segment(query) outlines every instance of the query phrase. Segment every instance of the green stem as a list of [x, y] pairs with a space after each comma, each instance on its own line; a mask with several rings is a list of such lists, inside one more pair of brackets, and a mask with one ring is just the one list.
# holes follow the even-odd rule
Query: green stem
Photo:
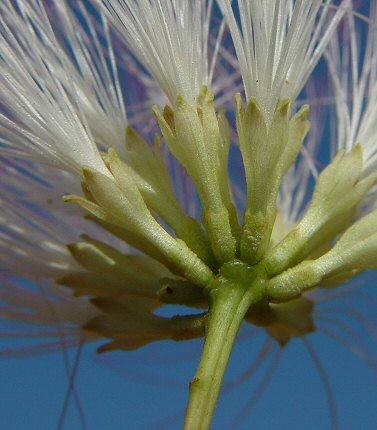
[[206, 338], [201, 358], [197, 372], [190, 384], [190, 396], [185, 418], [184, 430], [208, 430], [210, 426], [212, 417], [218, 398], [223, 378], [234, 342], [245, 315], [251, 304], [258, 302], [261, 298], [260, 288], [247, 288], [242, 283], [237, 284], [232, 281], [228, 282], [224, 278], [214, 281], [215, 286], [210, 291], [211, 304], [206, 327]]

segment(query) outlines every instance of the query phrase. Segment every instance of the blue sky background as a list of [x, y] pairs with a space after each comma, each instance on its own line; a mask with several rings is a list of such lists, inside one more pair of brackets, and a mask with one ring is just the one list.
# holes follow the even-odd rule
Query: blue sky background
[[[195, 372], [201, 340], [179, 344], [167, 342], [148, 346], [140, 351], [96, 356], [93, 345], [86, 347], [83, 352], [75, 382], [88, 429], [93, 430], [124, 429], [146, 430], [180, 429], [188, 391], [187, 383]], [[265, 358], [258, 372], [252, 377], [248, 377], [232, 391], [223, 393], [214, 418], [213, 429], [243, 429], [268, 430], [273, 428], [278, 430], [299, 429], [330, 429], [329, 402], [315, 366], [300, 340], [296, 339], [287, 346], [276, 361], [280, 348], [276, 344]], [[8, 430], [45, 430], [56, 429], [63, 406], [68, 383], [61, 352], [52, 355], [1, 361], [0, 376], [3, 393], [0, 403], [0, 428]], [[376, 366], [374, 371], [362, 360], [336, 344], [332, 339], [320, 333], [314, 333], [308, 337], [328, 374], [329, 382], [335, 396], [341, 430], [376, 429], [377, 411], [375, 407], [377, 399]], [[225, 384], [229, 389], [229, 381], [236, 379], [254, 362], [266, 339], [261, 331], [255, 332], [249, 325], [245, 325], [231, 359]], [[82, 429], [76, 404], [71, 400], [63, 428], [67, 430]], [[266, 386], [264, 394], [253, 395], [258, 386]], [[274, 360], [279, 364], [272, 375], [271, 364]], [[362, 313], [367, 310], [352, 306], [352, 310]], [[375, 320], [369, 319], [376, 336]], [[352, 328], [352, 317], [344, 320]], [[271, 381], [267, 384], [265, 377], [271, 374]], [[376, 357], [376, 347], [369, 343]], [[73, 363], [75, 351], [70, 351]], [[375, 290], [372, 297], [377, 300]], [[359, 342], [355, 337], [354, 346]], [[240, 417], [246, 418], [240, 423]]]
[[[110, 430], [114, 429], [149, 430], [180, 429], [188, 394], [188, 382], [194, 375], [200, 352], [202, 340], [183, 343], [164, 342], [150, 345], [138, 351], [110, 353], [99, 356], [95, 353], [96, 345], [89, 345], [83, 349], [74, 383], [78, 394], [88, 430]], [[331, 429], [329, 399], [313, 360], [300, 339], [295, 339], [282, 350], [274, 343], [264, 358], [257, 372], [250, 377], [239, 378], [256, 360], [267, 339], [262, 330], [256, 330], [245, 324], [233, 352], [224, 385], [229, 388], [235, 380], [242, 379], [234, 389], [223, 392], [214, 418], [213, 430], [247, 429], [260, 430]], [[328, 329], [347, 335], [353, 354], [320, 330], [307, 338], [316, 352], [328, 376], [328, 382], [334, 392], [341, 430], [377, 429], [377, 359], [376, 341], [377, 289], [375, 277], [369, 275], [363, 277], [365, 285], [352, 293], [352, 297], [333, 301], [322, 306], [332, 309], [326, 316], [337, 321], [324, 323]], [[14, 359], [3, 359], [0, 363], [0, 383], [3, 391], [0, 400], [0, 430], [46, 430], [57, 429], [69, 383], [64, 365], [63, 354], [59, 352], [51, 355]], [[62, 430], [82, 430], [77, 404], [71, 397]], [[359, 334], [362, 323], [364, 332], [369, 332], [365, 339]], [[70, 362], [74, 362], [77, 351], [70, 351]], [[6, 341], [1, 341], [2, 346], [7, 347]]]

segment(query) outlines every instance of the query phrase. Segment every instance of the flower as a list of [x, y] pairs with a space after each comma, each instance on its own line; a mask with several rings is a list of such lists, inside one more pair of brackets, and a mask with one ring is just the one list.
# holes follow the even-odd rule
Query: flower
[[331, 18], [331, 10], [329, 1], [323, 6], [321, 0], [302, 1], [282, 0], [284, 1], [260, 0], [251, 2], [246, 0], [239, 0], [238, 5], [241, 21], [241, 28], [238, 24], [230, 0], [219, 0], [218, 2], [229, 25], [239, 62], [247, 100], [254, 97], [260, 106], [269, 124], [271, 120], [278, 102], [287, 98], [292, 100], [296, 99], [323, 53], [345, 10], [350, 4], [349, 0], [342, 1]]
[[109, 13], [111, 20], [118, 32], [139, 60], [149, 71], [161, 87], [173, 105], [178, 94], [193, 103], [203, 85], [211, 86], [212, 77], [212, 66], [208, 59], [211, 12], [213, 0], [195, 0], [191, 2], [163, 2], [152, 0], [134, 1], [136, 0], [122, 1], [105, 0], [101, 2]]
[[[112, 75], [103, 57], [98, 62], [96, 56], [99, 52], [99, 41], [88, 42], [88, 35], [75, 33], [63, 2], [59, 2], [58, 15], [61, 19], [68, 19], [71, 25], [65, 25], [66, 36], [70, 47], [73, 51], [75, 60], [69, 58], [62, 46], [58, 43], [42, 4], [31, 5], [27, 2], [21, 2], [17, 5], [8, 0], [1, 4], [1, 33], [2, 54], [0, 69], [3, 78], [0, 85], [0, 94], [3, 113], [0, 118], [2, 138], [1, 143], [3, 152], [25, 158], [46, 162], [81, 174], [82, 165], [90, 166], [107, 175], [107, 170], [101, 160], [94, 137], [95, 130], [100, 126], [102, 134], [107, 128], [114, 130], [124, 129], [125, 115], [115, 74], [113, 87], [103, 84], [110, 81]], [[115, 141], [111, 145], [115, 145], [119, 142]]]
[[[169, 103], [169, 99], [157, 81], [151, 76], [147, 70], [141, 68], [137, 58], [124, 49], [123, 35], [117, 32], [114, 36], [114, 46], [116, 46], [118, 58], [117, 65], [126, 71], [130, 84], [127, 91], [128, 107], [128, 124], [144, 136], [152, 135], [158, 131], [156, 119], [150, 108], [155, 105], [161, 110]], [[212, 60], [212, 66], [216, 66], [213, 71], [212, 81], [210, 87], [214, 94], [214, 100], [216, 108], [224, 108], [231, 112], [234, 104], [234, 91], [238, 90], [242, 91], [242, 85], [238, 63], [232, 48], [226, 45], [223, 46], [220, 42], [229, 38], [228, 31], [224, 26], [225, 22], [222, 19], [221, 22], [211, 22], [211, 31], [209, 35], [208, 48], [212, 55], [216, 58], [216, 62]]]
[[[337, 115], [344, 115], [336, 134], [341, 149], [322, 170], [315, 160], [321, 133], [321, 121], [297, 100], [333, 35], [332, 49], [337, 49], [336, 28], [344, 15], [348, 23], [351, 47], [340, 58], [357, 57], [353, 1], [326, 1], [238, 1], [240, 28], [231, 1], [196, 0], [191, 2], [152, 0], [94, 0], [87, 9], [84, 2], [5, 0], [0, 6], [0, 109], [0, 172], [5, 180], [1, 187], [0, 273], [2, 278], [0, 318], [11, 328], [4, 336], [49, 339], [42, 344], [4, 350], [1, 355], [8, 356], [75, 347], [99, 340], [98, 352], [135, 350], [156, 342], [205, 338], [201, 359], [190, 389], [184, 430], [209, 429], [227, 363], [241, 325], [246, 320], [268, 337], [248, 375], [267, 355], [271, 343], [279, 343], [281, 351], [297, 338], [303, 341], [323, 381], [329, 402], [334, 403], [321, 361], [308, 338], [316, 330], [315, 319], [319, 312], [318, 289], [338, 287], [361, 273], [377, 267], [374, 198], [377, 173], [367, 157], [375, 151], [368, 121], [374, 114], [369, 99], [362, 113], [366, 81], [373, 92], [374, 38], [372, 29], [360, 79], [354, 69], [352, 76], [354, 93], [353, 106], [348, 110], [346, 74], [339, 73], [335, 54], [328, 62], [335, 86]], [[144, 123], [131, 128], [126, 117], [129, 85], [147, 83], [143, 101], [169, 102], [164, 108], [153, 108], [160, 131], [152, 143]], [[62, 424], [71, 393], [76, 395], [73, 379], [78, 365], [66, 366], [70, 381], [59, 428]], [[230, 176], [227, 164], [237, 158], [237, 168], [245, 177], [241, 185]], [[235, 109], [230, 116], [214, 102], [235, 97]], [[212, 27], [213, 11], [219, 6], [225, 18]], [[348, 314], [370, 332], [363, 316], [351, 310]], [[247, 106], [235, 91], [242, 76]], [[236, 55], [224, 51], [230, 39], [225, 28], [228, 24]], [[167, 313], [170, 305], [180, 305], [178, 316]], [[344, 127], [351, 116], [356, 122], [351, 128]], [[278, 365], [278, 352], [268, 373]], [[332, 426], [336, 428], [336, 417], [332, 411]], [[310, 196], [309, 183], [316, 183]], [[311, 132], [309, 120], [316, 122]]]
[[[335, 95], [337, 125], [335, 131], [337, 138], [334, 142], [333, 153], [343, 149], [347, 152], [351, 151], [353, 147], [360, 143], [363, 149], [364, 175], [374, 171], [376, 166], [376, 141], [377, 137], [374, 126], [376, 118], [376, 113], [374, 109], [377, 91], [376, 63], [377, 59], [377, 34], [374, 24], [370, 25], [366, 38], [367, 46], [361, 46], [358, 29], [362, 27], [361, 22], [355, 22], [355, 18], [352, 14], [348, 13], [339, 37], [333, 39], [326, 55]], [[376, 4], [370, 4], [369, 19], [374, 22], [377, 16]]]

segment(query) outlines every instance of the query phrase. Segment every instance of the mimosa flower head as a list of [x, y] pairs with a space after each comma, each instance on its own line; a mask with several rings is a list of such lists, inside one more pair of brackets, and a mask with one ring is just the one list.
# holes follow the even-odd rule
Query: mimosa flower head
[[343, 0], [334, 14], [331, 5], [331, 1], [322, 2], [321, 0], [300, 1], [286, 0], [279, 1], [269, 0], [259, 0], [255, 1], [239, 0], [238, 7], [241, 22], [239, 26], [230, 0], [217, 0], [229, 25], [240, 66], [247, 100], [253, 97], [257, 100], [269, 123], [279, 100], [288, 99], [295, 100], [321, 57], [345, 10], [350, 4], [349, 0]]
[[153, 76], [167, 96], [173, 105], [178, 94], [184, 97], [193, 104], [203, 85], [210, 86], [213, 72], [209, 56], [209, 43], [210, 25], [213, 0], [196, 0], [188, 2], [174, 1], [144, 0], [140, 1], [132, 0], [103, 0], [102, 2], [110, 14], [112, 22], [129, 47], [139, 60]]
[[[0, 276], [0, 319], [31, 328], [13, 332], [16, 336], [54, 338], [40, 348], [44, 353], [99, 340], [98, 352], [133, 350], [163, 340], [183, 341], [205, 337], [199, 368], [191, 384], [184, 430], [209, 430], [230, 353], [243, 321], [249, 322], [284, 349], [296, 338], [302, 338], [315, 363], [319, 363], [306, 337], [317, 331], [315, 323], [319, 301], [311, 290], [338, 287], [365, 271], [377, 268], [377, 213], [374, 209], [376, 178], [376, 31], [371, 24], [365, 54], [359, 50], [353, 0], [237, 0], [77, 0], [4, 0], [0, 5], [0, 199]], [[300, 103], [300, 92], [320, 94], [314, 71], [326, 48], [338, 120], [330, 162], [326, 167], [316, 160], [324, 128], [321, 115]], [[348, 31], [346, 43], [341, 46], [337, 26]], [[155, 122], [145, 121], [145, 105], [155, 114]], [[180, 306], [178, 315], [166, 316], [170, 305]], [[367, 23], [377, 19], [374, 5]], [[246, 101], [239, 93], [242, 78]], [[360, 72], [356, 64], [359, 57], [364, 61]], [[235, 106], [229, 114], [229, 101], [235, 99]], [[130, 104], [130, 123], [124, 106]], [[142, 105], [131, 105], [139, 97]]]
[[365, 46], [361, 44], [359, 33], [364, 24], [360, 21], [360, 17], [355, 17], [351, 12], [347, 14], [338, 37], [334, 38], [326, 53], [326, 57], [329, 67], [329, 71], [333, 84], [336, 108], [336, 124], [334, 131], [337, 138], [332, 147], [333, 155], [342, 148], [347, 152], [351, 151], [357, 144], [361, 144], [363, 149], [364, 170], [365, 174], [375, 171], [377, 164], [377, 135], [375, 126], [377, 119], [375, 107], [377, 99], [377, 32], [376, 28], [377, 8], [375, 2], [371, 2], [369, 14], [365, 19], [370, 22]]
[[[2, 56], [0, 62], [0, 68], [3, 78], [0, 84], [1, 103], [4, 108], [0, 118], [3, 152], [21, 157], [45, 162], [62, 168], [81, 173], [81, 168], [84, 164], [106, 174], [107, 170], [100, 158], [96, 143], [103, 144], [101, 137], [96, 141], [98, 127], [104, 132], [108, 127], [111, 131], [109, 137], [116, 130], [125, 129], [125, 115], [116, 77], [111, 80], [111, 74], [102, 53], [99, 49], [99, 41], [88, 42], [89, 35], [72, 30], [73, 21], [64, 26], [66, 32], [65, 37], [75, 58], [70, 57], [58, 41], [42, 3], [38, 1], [32, 5], [27, 2], [19, 2], [17, 5], [8, 0], [1, 3], [0, 35], [2, 46]], [[62, 20], [69, 19], [64, 2], [58, 2], [58, 15]], [[111, 142], [115, 146], [119, 145], [118, 137]], [[112, 86], [104, 85], [105, 81], [110, 83], [115, 82]], [[103, 56], [98, 58], [99, 52]]]

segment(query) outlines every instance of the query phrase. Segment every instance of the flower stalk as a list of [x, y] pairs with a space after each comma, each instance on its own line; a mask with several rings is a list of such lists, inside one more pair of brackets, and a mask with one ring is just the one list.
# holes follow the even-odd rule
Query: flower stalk
[[242, 322], [251, 305], [261, 302], [264, 297], [264, 289], [265, 281], [261, 275], [260, 269], [251, 267], [239, 261], [234, 261], [223, 266], [218, 277], [209, 285], [210, 310], [206, 323], [205, 343], [197, 372], [194, 378], [190, 383], [190, 396], [185, 419], [184, 430], [205, 430], [209, 429], [212, 418], [219, 394], [223, 378], [236, 337]]

